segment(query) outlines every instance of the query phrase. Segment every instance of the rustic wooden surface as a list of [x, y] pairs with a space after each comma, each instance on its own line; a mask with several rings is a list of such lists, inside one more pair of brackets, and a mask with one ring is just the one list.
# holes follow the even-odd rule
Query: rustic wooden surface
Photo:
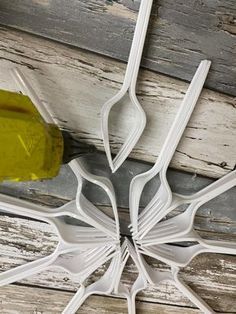
[[[143, 65], [155, 71], [186, 80], [190, 80], [197, 65], [201, 59], [208, 58], [213, 61], [212, 71], [206, 84], [212, 88], [229, 94], [236, 95], [236, 51], [235, 47], [236, 35], [236, 4], [235, 0], [218, 1], [214, 0], [191, 0], [187, 1], [177, 0], [154, 0], [153, 12], [149, 28]], [[140, 1], [122, 0], [118, 1], [92, 0], [20, 0], [1, 0], [0, 7], [1, 12], [0, 23], [32, 32], [118, 59], [126, 61], [128, 56]]]
[[[36, 287], [13, 286], [9, 286], [4, 288], [0, 288], [0, 292], [2, 299], [0, 303], [0, 310], [2, 314], [22, 313], [27, 314], [31, 313], [34, 314], [55, 314], [62, 313], [65, 304], [67, 304], [74, 294], [64, 291], [60, 291], [49, 289], [43, 289]], [[127, 313], [127, 305], [125, 301], [113, 298], [109, 298], [100, 296], [92, 296], [84, 304], [77, 313], [82, 314], [94, 313], [105, 314], [111, 313], [116, 314], [123, 314]], [[181, 313], [190, 314], [194, 314], [201, 313], [197, 309], [185, 308], [177, 306], [164, 305], [148, 302], [137, 302], [137, 314], [177, 314]]]
[[[236, 281], [235, 268], [236, 257], [217, 254], [204, 255], [204, 253], [192, 261], [190, 265], [181, 271], [182, 278], [196, 291], [216, 310], [222, 313], [231, 313], [236, 312], [236, 305], [235, 300], [236, 290], [235, 279]], [[2, 271], [46, 255], [53, 251], [56, 245], [57, 238], [50, 226], [40, 222], [31, 221], [26, 219], [10, 217], [2, 215], [0, 218], [0, 232], [1, 236], [0, 241], [0, 265]], [[170, 283], [165, 283], [156, 288], [150, 287], [138, 295], [138, 299], [147, 302], [155, 302], [165, 304], [192, 307], [193, 305], [177, 290]], [[49, 271], [44, 272], [25, 280], [21, 281], [21, 284], [69, 291], [75, 291], [78, 285], [70, 280], [65, 273], [53, 269]], [[123, 279], [125, 284], [130, 285], [135, 279], [137, 275], [137, 271], [133, 263], [129, 263], [125, 269]], [[163, 270], [166, 269], [165, 265], [157, 261], [152, 261], [153, 267]], [[91, 280], [98, 278], [104, 271], [104, 266], [93, 275]], [[4, 286], [1, 290], [4, 296]], [[9, 288], [10, 287], [6, 287], [6, 295]], [[18, 287], [20, 293], [21, 286]]]
[[[47, 105], [61, 126], [67, 129], [72, 129], [82, 138], [95, 144], [99, 149], [103, 149], [100, 128], [100, 114], [103, 103], [120, 89], [125, 68], [125, 64], [90, 53], [70, 48], [60, 44], [28, 35], [23, 33], [0, 28], [0, 63], [1, 69], [0, 88], [18, 90], [9, 73], [9, 69], [15, 66], [21, 67], [27, 75], [41, 98]], [[236, 107], [234, 98], [205, 89], [190, 121], [176, 152], [171, 164], [174, 168], [218, 178], [235, 167], [236, 147], [235, 143], [236, 131]], [[147, 115], [147, 126], [143, 135], [130, 157], [146, 161], [154, 162], [159, 152], [186, 90], [188, 85], [181, 81], [147, 71], [142, 71], [138, 91], [139, 98]], [[133, 109], [128, 105], [121, 105], [114, 108], [110, 123], [110, 139], [113, 153], [117, 152], [126, 136], [134, 117]]]

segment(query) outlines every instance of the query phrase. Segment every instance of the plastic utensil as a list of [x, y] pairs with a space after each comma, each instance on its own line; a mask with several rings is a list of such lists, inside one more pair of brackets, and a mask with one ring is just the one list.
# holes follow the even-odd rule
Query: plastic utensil
[[[112, 258], [117, 255], [117, 250], [115, 245], [111, 245], [107, 244], [108, 245], [91, 249], [77, 253], [77, 252], [68, 253], [63, 255], [60, 255], [54, 263], [53, 266], [63, 270], [68, 273], [72, 280], [75, 280], [81, 284], [83, 284], [86, 279], [96, 270]], [[83, 267], [84, 264], [84, 269]]]
[[171, 267], [171, 271], [164, 271], [164, 272], [157, 270], [153, 269], [145, 260], [142, 255], [142, 252], [139, 251], [139, 247], [135, 244], [137, 255], [139, 259], [144, 274], [145, 274], [148, 281], [151, 286], [155, 286], [165, 281], [169, 281], [173, 283], [179, 291], [185, 295], [189, 300], [205, 313], [207, 314], [211, 314], [215, 313], [211, 307], [197, 294], [185, 283], [179, 277], [179, 268], [172, 265], [170, 265]]
[[[140, 174], [133, 178], [130, 187], [130, 210], [132, 229], [135, 238], [141, 238], [145, 236], [152, 227], [157, 223], [155, 218], [157, 214], [164, 206], [167, 207], [171, 204], [172, 198], [172, 193], [166, 178], [166, 172], [169, 164], [186, 126], [199, 97], [209, 70], [211, 62], [204, 59], [200, 64], [189, 87], [172, 126], [169, 132], [155, 165], [147, 172]], [[138, 219], [140, 198], [144, 187], [148, 181], [158, 174], [159, 174], [161, 182], [161, 186], [144, 210], [146, 212], [138, 222]]]
[[[236, 171], [234, 170], [224, 176], [216, 181], [210, 184], [206, 187], [195, 193], [191, 195], [185, 195], [174, 193], [173, 192], [173, 196], [171, 204], [168, 209], [165, 209], [165, 211], [160, 211], [157, 215], [156, 219], [159, 221], [172, 211], [182, 205], [192, 203], [193, 201], [197, 201], [204, 200], [205, 196], [207, 196], [208, 192], [214, 192], [214, 190], [219, 188], [218, 192], [219, 191], [225, 191], [231, 188], [235, 185], [236, 181], [235, 182], [236, 176]], [[143, 211], [139, 216], [140, 219], [143, 215]], [[149, 232], [148, 235], [150, 234]]]
[[118, 251], [117, 255], [112, 258], [110, 265], [105, 273], [99, 280], [82, 290], [82, 292], [80, 288], [78, 291], [71, 300], [65, 309], [64, 308], [63, 314], [70, 314], [75, 313], [88, 297], [93, 294], [106, 295], [110, 295], [113, 291], [116, 278], [119, 267], [120, 261], [121, 255], [120, 257], [120, 252]]
[[[2, 286], [21, 280], [38, 273], [46, 270], [49, 268], [57, 266], [58, 267], [61, 260], [61, 256], [64, 254], [76, 252], [79, 250], [79, 246], [76, 247], [60, 242], [57, 247], [55, 251], [50, 255], [28, 263], [0, 273], [0, 286]], [[67, 261], [64, 261], [62, 268], [72, 275], [83, 275], [83, 280], [85, 280], [84, 272], [89, 270], [88, 274], [86, 278], [94, 271], [94, 264], [96, 269], [106, 261], [114, 250], [116, 246], [105, 246], [102, 248], [98, 248], [93, 250], [93, 254], [88, 254], [87, 251], [77, 254], [74, 259], [67, 259]], [[74, 267], [76, 262], [76, 268]]]
[[[118, 169], [128, 156], [132, 150], [142, 134], [146, 124], [146, 116], [136, 96], [136, 85], [141, 59], [145, 40], [152, 6], [153, 0], [141, 0], [139, 12], [133, 40], [128, 62], [124, 80], [121, 90], [116, 95], [106, 102], [102, 108], [101, 115], [102, 124], [101, 128], [105, 151], [112, 172], [114, 172]], [[121, 148], [113, 161], [112, 159], [109, 138], [109, 132], [108, 121], [111, 108], [121, 100], [127, 93], [129, 91], [129, 98], [136, 111], [136, 122]]]
[[28, 214], [33, 213], [33, 214], [38, 215], [38, 219], [40, 219], [44, 217], [57, 217], [68, 216], [77, 219], [81, 220], [85, 219], [84, 217], [80, 215], [76, 207], [76, 203], [75, 200], [69, 202], [64, 205], [57, 208], [52, 208], [44, 206], [24, 200], [0, 193], [0, 205], [1, 209], [10, 210], [14, 210], [19, 215], [21, 214], [21, 210], [24, 212], [28, 211], [30, 213]]
[[128, 289], [125, 288], [120, 282], [123, 271], [126, 264], [128, 260], [130, 255], [127, 247], [127, 243], [126, 238], [125, 240], [121, 246], [121, 257], [120, 261], [119, 270], [117, 274], [116, 279], [114, 286], [114, 294], [116, 294], [122, 291], [128, 294]]
[[[197, 255], [204, 253], [232, 254], [236, 255], [236, 244], [228, 242], [216, 241], [205, 240], [198, 244], [192, 245], [188, 247], [183, 247], [166, 244], [162, 244], [145, 247], [146, 246], [141, 246], [139, 249], [142, 254], [150, 256], [160, 260], [165, 263], [170, 265], [170, 263], [177, 267], [184, 267], [188, 265]], [[199, 238], [193, 238], [199, 241]]]
[[[114, 239], [102, 231], [98, 230], [93, 227], [86, 227], [69, 225], [59, 218], [52, 216], [59, 214], [58, 209], [54, 213], [50, 213], [48, 208], [44, 211], [45, 208], [42, 206], [34, 204], [21, 200], [8, 196], [0, 194], [0, 205], [3, 210], [10, 212], [17, 215], [21, 215], [25, 217], [30, 217], [34, 219], [41, 220], [50, 224], [53, 226], [57, 234], [62, 241], [69, 244], [76, 244], [86, 248], [97, 246], [102, 246], [108, 243], [119, 243], [119, 241]], [[61, 212], [62, 216], [65, 212]], [[19, 200], [19, 205], [17, 205]], [[27, 206], [22, 206], [24, 204]], [[89, 221], [85, 221], [89, 223]]]
[[180, 269], [176, 267], [172, 267], [172, 274], [174, 283], [176, 287], [177, 288], [194, 304], [204, 313], [207, 314], [212, 314], [216, 313], [199, 295], [195, 292], [179, 277], [179, 273]]
[[[61, 217], [68, 216], [84, 222], [88, 224], [93, 225], [93, 221], [89, 217], [87, 218], [81, 215], [76, 207], [76, 203], [74, 200], [58, 208], [50, 208], [39, 205], [9, 196], [0, 194], [0, 205], [1, 209], [2, 209], [15, 214], [33, 218], [34, 219], [38, 219], [44, 221], [53, 225], [56, 230], [60, 233], [61, 232], [57, 230], [62, 230], [64, 226], [70, 228], [68, 225], [61, 220], [51, 218], [55, 217]], [[88, 235], [91, 231], [91, 235], [96, 233], [97, 236], [110, 238], [110, 240], [115, 238], [113, 232], [111, 237], [108, 232], [104, 233], [103, 229], [97, 222], [94, 224], [100, 228], [92, 227], [83, 229], [83, 227], [76, 226], [76, 231], [77, 229], [79, 234], [82, 230], [87, 231]], [[66, 237], [62, 236], [64, 239]], [[102, 231], [99, 230], [102, 229]]]
[[[160, 243], [168, 242], [172, 239], [176, 239], [178, 237], [186, 237], [189, 232], [191, 233], [194, 229], [193, 230], [194, 219], [197, 211], [203, 204], [216, 197], [223, 193], [231, 188], [236, 185], [236, 171], [232, 171], [232, 172], [208, 186], [192, 196], [186, 197], [186, 198], [178, 196], [176, 199], [176, 204], [182, 201], [182, 203], [190, 203], [187, 209], [182, 213], [176, 216], [165, 221], [159, 223], [146, 235], [144, 239], [138, 240], [138, 242], [146, 246], [153, 245]], [[169, 212], [171, 210], [166, 210], [165, 214]]]
[[12, 75], [19, 87], [23, 94], [28, 95], [29, 97], [36, 107], [40, 114], [43, 118], [48, 124], [55, 124], [55, 122], [51, 114], [50, 114], [48, 109], [42, 102], [33, 88], [20, 69], [14, 67], [11, 71]]
[[[119, 240], [120, 236], [119, 219], [117, 207], [116, 198], [113, 186], [111, 182], [108, 178], [94, 175], [88, 172], [84, 167], [81, 161], [77, 159], [70, 162], [70, 166], [77, 178], [78, 183], [78, 187], [76, 199], [77, 207], [83, 216], [93, 220], [93, 226], [99, 224], [99, 229], [103, 225], [103, 230], [109, 234], [115, 239]], [[82, 193], [82, 186], [83, 182], [82, 178], [83, 178], [92, 183], [102, 188], [106, 193], [109, 197], [113, 212], [114, 216], [114, 219], [112, 219], [96, 208], [92, 203], [85, 199]]]

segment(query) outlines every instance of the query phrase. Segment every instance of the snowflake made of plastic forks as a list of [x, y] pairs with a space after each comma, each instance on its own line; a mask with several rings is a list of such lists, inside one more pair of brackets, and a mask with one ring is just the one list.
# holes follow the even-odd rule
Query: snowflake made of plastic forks
[[[53, 209], [1, 194], [0, 199], [1, 208], [12, 213], [44, 221], [52, 225], [57, 232], [59, 241], [56, 249], [51, 255], [4, 272], [0, 273], [0, 286], [6, 285], [23, 279], [52, 267], [58, 267], [67, 272], [72, 279], [80, 283], [80, 288], [62, 313], [66, 314], [74, 314], [87, 298], [93, 294], [122, 296], [127, 298], [129, 314], [135, 314], [135, 300], [137, 293], [151, 285], [155, 286], [165, 281], [170, 281], [201, 310], [205, 313], [215, 313], [208, 305], [179, 278], [179, 269], [188, 265], [194, 257], [201, 253], [211, 253], [236, 254], [236, 246], [231, 243], [206, 240], [202, 239], [194, 229], [193, 224], [197, 209], [206, 202], [233, 187], [236, 183], [236, 171], [232, 172], [193, 195], [187, 196], [172, 193], [166, 178], [167, 168], [199, 97], [210, 66], [210, 61], [202, 61], [192, 81], [180, 107], [179, 112], [167, 137], [166, 141], [154, 166], [148, 171], [134, 177], [130, 186], [130, 211], [132, 243], [126, 238], [121, 244], [118, 212], [114, 189], [111, 181], [107, 178], [91, 174], [84, 167], [79, 159], [71, 161], [70, 166], [77, 178], [78, 186], [76, 198], [63, 206]], [[113, 217], [108, 216], [100, 210], [85, 197], [82, 192], [83, 180], [87, 180], [103, 189], [109, 197], [113, 213]], [[42, 103], [38, 98], [27, 80], [19, 70], [15, 70], [15, 75], [22, 90], [31, 97], [37, 107], [43, 114], [46, 121], [50, 121], [51, 117]], [[139, 212], [140, 199], [145, 185], [156, 175], [160, 176], [160, 186], [155, 195], [143, 210]], [[133, 259], [139, 274], [130, 290], [120, 281], [124, 268], [129, 257]], [[144, 260], [144, 255], [150, 256], [167, 264], [171, 270], [161, 271], [153, 268]], [[92, 284], [86, 286], [86, 280], [95, 271], [107, 262], [109, 266], [102, 277]], [[172, 218], [162, 221], [166, 215], [183, 204], [188, 204], [187, 209], [182, 213]], [[68, 216], [83, 222], [86, 226], [75, 226], [67, 224], [60, 217]], [[188, 241], [199, 243], [186, 247], [174, 246], [169, 243]]]
[[[0, 195], [0, 202], [1, 208], [11, 213], [45, 221], [53, 226], [57, 232], [59, 241], [56, 249], [51, 255], [4, 272], [0, 273], [0, 286], [6, 285], [23, 279], [52, 267], [58, 267], [67, 272], [72, 279], [80, 283], [80, 288], [62, 313], [66, 314], [73, 314], [90, 295], [94, 294], [123, 296], [127, 298], [129, 314], [135, 314], [135, 300], [137, 293], [151, 285], [155, 286], [165, 281], [170, 281], [199, 308], [205, 313], [215, 313], [212, 309], [178, 277], [180, 268], [186, 266], [197, 254], [211, 252], [229, 254], [236, 254], [236, 246], [230, 243], [205, 240], [200, 237], [193, 227], [194, 217], [198, 208], [206, 202], [234, 186], [236, 182], [236, 171], [232, 172], [221, 179], [191, 196], [173, 194], [166, 178], [166, 172], [173, 155], [199, 97], [210, 67], [210, 61], [204, 60], [200, 65], [192, 81], [180, 107], [179, 111], [156, 162], [150, 170], [133, 178], [130, 188], [130, 211], [132, 243], [126, 238], [121, 245], [118, 213], [115, 194], [112, 184], [109, 179], [91, 174], [83, 166], [79, 160], [72, 161], [70, 165], [78, 181], [78, 187], [76, 199], [59, 208], [52, 209], [4, 195]], [[115, 172], [125, 160], [138, 141], [146, 125], [146, 116], [136, 96], [136, 84], [153, 0], [141, 0], [140, 8], [124, 81], [121, 90], [103, 105], [101, 116], [104, 147], [111, 170]], [[128, 94], [136, 113], [136, 122], [116, 157], [112, 159], [109, 140], [108, 123], [109, 114], [112, 107], [124, 98]], [[82, 193], [83, 180], [87, 180], [103, 189], [107, 194], [112, 205], [113, 217], [109, 217], [89, 201]], [[54, 122], [48, 111], [24, 76], [19, 70], [15, 69], [13, 74], [22, 92], [29, 96], [47, 123]], [[152, 199], [143, 210], [139, 212], [140, 197], [147, 182], [157, 175], [160, 176], [161, 185]], [[139, 274], [130, 290], [121, 281], [123, 270], [129, 257], [133, 259]], [[104, 275], [91, 285], [86, 286], [86, 279], [95, 271], [107, 262], [110, 263]], [[144, 255], [150, 256], [165, 263], [170, 267], [169, 271], [162, 271], [154, 269], [144, 260]], [[173, 218], [161, 221], [166, 215], [183, 204], [188, 204], [187, 210]], [[60, 217], [68, 216], [83, 222], [86, 226], [74, 226], [67, 224]], [[169, 243], [191, 241], [199, 243], [188, 247], [176, 247]]]

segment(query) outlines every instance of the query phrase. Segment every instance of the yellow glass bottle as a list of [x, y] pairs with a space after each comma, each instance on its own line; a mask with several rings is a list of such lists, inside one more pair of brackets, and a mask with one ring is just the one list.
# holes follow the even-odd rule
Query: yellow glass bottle
[[7, 91], [0, 90], [0, 181], [8, 180], [15, 181], [23, 181], [44, 179], [48, 179], [54, 177], [58, 174], [63, 158], [63, 151], [64, 147], [62, 134], [59, 128], [55, 125], [45, 123], [37, 110], [31, 101], [27, 96]]

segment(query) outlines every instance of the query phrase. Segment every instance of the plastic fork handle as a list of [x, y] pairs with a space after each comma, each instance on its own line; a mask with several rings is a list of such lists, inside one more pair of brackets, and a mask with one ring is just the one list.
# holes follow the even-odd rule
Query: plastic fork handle
[[[129, 87], [131, 83], [133, 76], [134, 69], [135, 69], [137, 65], [139, 69], [140, 64], [144, 45], [147, 31], [149, 19], [151, 11], [153, 0], [142, 0], [140, 6], [139, 12], [137, 20], [134, 34], [132, 43], [129, 57], [126, 71], [123, 86], [123, 88], [127, 90]], [[137, 74], [134, 75], [136, 76], [135, 81], [137, 78]]]
[[72, 201], [58, 208], [54, 208], [54, 209], [46, 207], [30, 202], [10, 196], [6, 195], [0, 193], [0, 205], [1, 209], [2, 209], [15, 214], [29, 217], [29, 216], [34, 219], [37, 219], [42, 220], [49, 223], [50, 217], [57, 217], [67, 215], [71, 216], [74, 218], [77, 216], [79, 219], [79, 212], [77, 215], [76, 210], [74, 214], [72, 214], [71, 208], [70, 210], [71, 204], [75, 201]]
[[188, 299], [192, 301], [192, 303], [196, 305], [199, 309], [203, 311], [203, 313], [207, 314], [211, 314], [216, 313], [203, 299], [186, 284], [179, 278], [178, 274], [178, 270], [175, 270], [173, 276], [175, 285]]
[[31, 262], [28, 263], [0, 273], [0, 286], [4, 286], [5, 285], [10, 284], [36, 274], [44, 270], [48, 267], [53, 263], [57, 256], [53, 253], [53, 254], [35, 261]]
[[81, 306], [88, 296], [86, 293], [86, 290], [84, 286], [81, 286], [79, 289], [68, 304], [62, 313], [63, 314], [72, 314], [76, 313], [80, 306]]
[[236, 244], [232, 242], [228, 241], [223, 241], [207, 240], [203, 240], [205, 241], [198, 240], [201, 245], [202, 245], [214, 253], [219, 253], [223, 254], [236, 255]]
[[135, 296], [133, 297], [131, 297], [127, 295], [126, 297], [127, 299], [128, 310], [128, 314], [136, 314], [136, 303]]
[[167, 168], [177, 147], [183, 133], [189, 120], [203, 88], [211, 63], [210, 61], [204, 59], [200, 64], [190, 84], [186, 94], [183, 100], [177, 115], [165, 141], [165, 142], [159, 156], [158, 160], [162, 164]]
[[55, 124], [55, 122], [52, 117], [48, 110], [41, 100], [40, 99], [35, 91], [29, 82], [21, 71], [17, 68], [13, 68], [11, 72], [16, 82], [23, 93], [29, 96], [34, 104], [37, 108], [39, 112], [46, 122], [50, 124]]
[[199, 201], [202, 204], [216, 197], [225, 192], [236, 185], [236, 169], [228, 174], [209, 185], [205, 188], [193, 195], [192, 194], [191, 200], [195, 202], [195, 201]]
[[41, 212], [41, 211], [38, 207], [37, 209], [34, 205], [36, 204], [33, 204], [32, 208], [29, 207], [29, 203], [28, 205], [27, 203], [28, 207], [24, 206], [23, 207], [18, 205], [17, 204], [16, 202], [12, 204], [12, 203], [1, 202], [0, 200], [0, 208], [10, 213], [17, 214], [15, 215], [20, 215], [27, 218], [31, 217], [31, 218], [43, 221], [49, 223], [50, 223], [51, 219], [47, 217], [45, 217], [45, 213]]
[[24, 211], [28, 211], [37, 214], [38, 211], [39, 215], [40, 215], [44, 216], [44, 212], [41, 212], [42, 208], [42, 206], [37, 204], [32, 203], [24, 200], [0, 193], [0, 207], [3, 209], [7, 210], [12, 208], [16, 214], [19, 215], [21, 214], [21, 209]]
[[199, 201], [199, 202], [203, 201], [206, 202], [210, 200], [211, 199], [207, 198], [213, 194], [213, 198], [223, 193], [236, 185], [236, 170], [234, 170], [212, 183], [207, 186], [199, 191], [191, 195], [185, 195], [174, 193], [173, 194], [173, 198], [172, 203], [167, 213], [168, 213], [179, 206], [183, 204], [187, 204], [191, 202]]

